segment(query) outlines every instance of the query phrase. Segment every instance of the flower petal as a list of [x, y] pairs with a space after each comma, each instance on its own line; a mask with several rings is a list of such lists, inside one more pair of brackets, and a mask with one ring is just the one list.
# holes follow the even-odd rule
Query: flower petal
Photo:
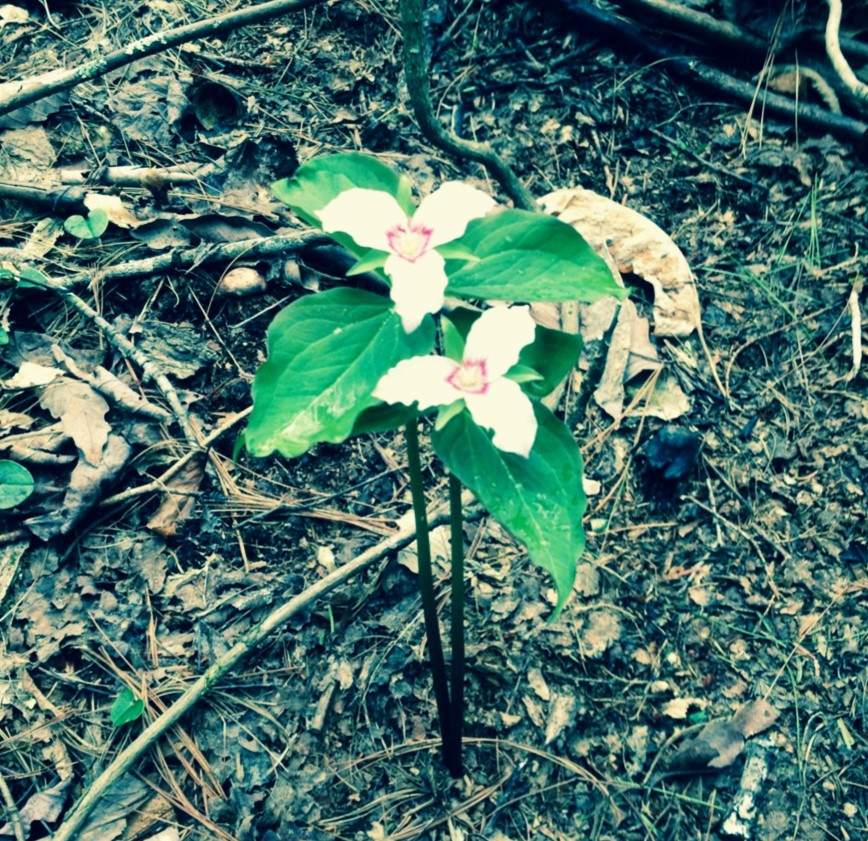
[[522, 348], [534, 340], [535, 330], [535, 323], [527, 306], [508, 307], [495, 307], [487, 310], [475, 321], [468, 334], [464, 355], [464, 360], [485, 360], [488, 380], [493, 380], [504, 375], [518, 360]]
[[419, 356], [404, 360], [392, 368], [381, 378], [372, 395], [388, 403], [401, 403], [409, 406], [417, 402], [421, 411], [434, 406], [451, 404], [464, 395], [447, 381], [458, 365], [444, 357], [432, 356]]
[[315, 214], [320, 220], [325, 232], [343, 232], [349, 234], [359, 246], [389, 251], [387, 233], [396, 226], [406, 226], [408, 221], [406, 215], [394, 197], [385, 191], [360, 188], [353, 188], [342, 192]]
[[423, 225], [433, 231], [430, 243], [432, 247], [454, 240], [463, 235], [467, 225], [471, 220], [485, 215], [497, 205], [494, 199], [487, 194], [462, 182], [453, 181], [445, 183], [438, 189], [423, 199], [413, 217], [413, 225]]
[[510, 452], [527, 457], [533, 445], [537, 430], [537, 423], [530, 400], [512, 380], [504, 378], [491, 383], [484, 394], [466, 394], [465, 400], [472, 417], [477, 425], [493, 430], [494, 434], [493, 445], [504, 452]]
[[427, 313], [435, 313], [443, 307], [444, 295], [448, 279], [444, 269], [445, 261], [438, 253], [431, 251], [412, 263], [396, 255], [389, 255], [383, 268], [392, 281], [390, 295], [395, 304], [395, 310], [401, 316], [404, 329], [408, 334], [416, 330]]

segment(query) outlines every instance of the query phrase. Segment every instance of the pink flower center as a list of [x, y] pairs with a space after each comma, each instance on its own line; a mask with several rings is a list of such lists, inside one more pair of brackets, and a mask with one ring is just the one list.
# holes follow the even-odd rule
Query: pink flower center
[[433, 233], [433, 229], [420, 225], [416, 226], [410, 221], [407, 226], [397, 225], [387, 232], [387, 238], [389, 249], [398, 256], [412, 263], [422, 256], [427, 252], [430, 239]]
[[486, 368], [487, 368], [485, 360], [465, 360], [461, 365], [457, 365], [446, 381], [457, 390], [468, 394], [485, 394], [489, 385]]

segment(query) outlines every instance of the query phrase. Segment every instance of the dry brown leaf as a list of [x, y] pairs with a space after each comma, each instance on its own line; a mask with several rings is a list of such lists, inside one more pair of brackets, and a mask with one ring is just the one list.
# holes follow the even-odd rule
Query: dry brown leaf
[[178, 524], [184, 521], [191, 513], [199, 487], [204, 476], [205, 457], [193, 458], [174, 476], [165, 484], [167, 489], [157, 510], [145, 526], [163, 538], [169, 538], [176, 534]]
[[104, 420], [109, 408], [107, 403], [90, 385], [67, 378], [62, 378], [45, 386], [40, 397], [40, 404], [61, 422], [63, 430], [75, 443], [85, 461], [94, 466], [98, 466], [110, 431], [110, 425]]
[[620, 273], [637, 275], [654, 288], [653, 318], [655, 336], [689, 336], [700, 323], [700, 306], [694, 277], [684, 256], [668, 235], [648, 218], [635, 211], [609, 199], [582, 188], [567, 188], [548, 194], [540, 202], [543, 209], [576, 228], [599, 254], [610, 254]]
[[687, 740], [672, 758], [667, 768], [668, 773], [700, 773], [705, 771], [722, 769], [731, 765], [744, 749], [746, 739], [764, 731], [773, 724], [779, 714], [769, 703], [761, 698], [742, 706], [730, 719], [716, 719], [706, 724], [696, 737]]
[[586, 657], [596, 657], [601, 655], [615, 642], [621, 637], [621, 624], [618, 614], [608, 609], [600, 609], [592, 612], [589, 616], [581, 634], [582, 654]]
[[545, 745], [549, 744], [559, 737], [567, 727], [571, 725], [575, 717], [577, 703], [574, 694], [557, 694], [552, 702], [545, 730]]

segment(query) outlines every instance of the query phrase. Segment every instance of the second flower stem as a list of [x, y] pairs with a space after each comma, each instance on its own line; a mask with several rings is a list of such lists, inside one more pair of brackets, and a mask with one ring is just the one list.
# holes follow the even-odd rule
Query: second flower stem
[[464, 619], [464, 548], [463, 519], [460, 481], [450, 473], [449, 478], [450, 525], [451, 531], [451, 598], [452, 602], [451, 621], [451, 696], [448, 757], [447, 766], [454, 777], [462, 774], [462, 737], [464, 713], [464, 680], [465, 658]]
[[423, 486], [417, 422], [415, 417], [405, 426], [411, 494], [417, 535], [417, 548], [420, 589], [436, 703], [438, 712], [444, 761], [451, 776], [459, 776], [461, 772], [459, 755], [457, 768], [454, 761], [450, 728], [451, 719], [448, 680], [446, 671], [435, 598], [429, 534], [426, 512], [426, 503]]

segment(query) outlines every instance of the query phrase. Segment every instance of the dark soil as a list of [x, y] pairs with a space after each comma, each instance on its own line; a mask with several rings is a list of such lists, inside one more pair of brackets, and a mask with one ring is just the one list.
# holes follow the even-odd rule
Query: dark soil
[[[164, 838], [287, 839], [723, 839], [722, 823], [735, 806], [746, 755], [771, 758], [752, 837], [819, 841], [868, 837], [868, 526], [868, 366], [855, 372], [850, 294], [866, 275], [866, 171], [851, 147], [709, 95], [595, 36], [546, 4], [439, 0], [431, 5], [432, 97], [440, 117], [466, 137], [495, 144], [536, 196], [579, 184], [648, 215], [676, 241], [697, 275], [708, 355], [696, 335], [658, 343], [692, 407], [671, 425], [702, 443], [666, 476], [666, 458], [646, 445], [665, 424], [638, 411], [615, 422], [592, 402], [574, 430], [599, 491], [588, 503], [588, 548], [571, 602], [554, 624], [552, 587], [497, 524], [483, 517], [469, 522], [466, 777], [453, 782], [442, 768], [416, 579], [409, 554], [390, 557], [295, 620], [210, 694], [121, 781], [120, 824], [81, 838]], [[319, 447], [299, 459], [233, 460], [233, 434], [217, 441], [191, 511], [157, 533], [146, 525], [163, 501], [157, 492], [93, 510], [67, 533], [32, 543], [3, 607], [0, 641], [0, 769], [6, 806], [23, 811], [25, 839], [48, 837], [97, 773], [201, 672], [274, 607], [389, 534], [409, 506], [402, 437], [382, 434]], [[344, 0], [169, 52], [80, 87], [21, 132], [43, 129], [58, 168], [218, 162], [217, 180], [203, 185], [113, 189], [140, 218], [241, 219], [272, 229], [297, 223], [267, 192], [267, 184], [316, 154], [363, 149], [406, 172], [423, 196], [445, 178], [469, 178], [498, 193], [482, 168], [445, 156], [419, 134], [402, 85], [399, 21], [393, 4]], [[190, 333], [180, 357], [190, 370], [168, 373], [205, 434], [250, 403], [250, 382], [265, 352], [265, 328], [279, 308], [305, 292], [333, 284], [334, 266], [312, 251], [258, 262], [268, 290], [246, 299], [214, 296], [224, 265], [95, 284], [77, 292], [137, 343]], [[24, 78], [224, 8], [162, 2], [149, 5], [82, 3], [29, 7], [30, 23], [0, 29], [5, 77]], [[14, 346], [47, 335], [80, 360], [86, 351], [120, 377], [141, 374], [102, 339], [93, 322], [44, 292], [18, 291], [2, 312]], [[727, 769], [666, 773], [691, 726], [732, 713], [759, 697], [781, 714]], [[185, 452], [178, 427], [114, 410], [108, 420], [132, 444], [133, 457], [102, 496], [146, 484]], [[58, 235], [38, 265], [55, 279], [155, 254], [114, 225], [98, 242]], [[36, 466], [37, 494], [5, 518], [4, 532], [58, 510], [70, 480], [70, 465]], [[69, 215], [6, 200], [0, 260], [32, 244], [36, 227]], [[0, 416], [18, 434], [11, 412], [26, 415], [37, 430], [55, 422], [28, 388], [0, 396]], [[114, 728], [108, 711], [126, 685], [148, 694], [145, 718]], [[28, 179], [4, 138], [5, 180]], [[442, 471], [430, 458], [430, 499], [446, 497]], [[439, 565], [440, 593], [449, 593], [445, 562]], [[5, 352], [2, 379], [18, 368]]]

